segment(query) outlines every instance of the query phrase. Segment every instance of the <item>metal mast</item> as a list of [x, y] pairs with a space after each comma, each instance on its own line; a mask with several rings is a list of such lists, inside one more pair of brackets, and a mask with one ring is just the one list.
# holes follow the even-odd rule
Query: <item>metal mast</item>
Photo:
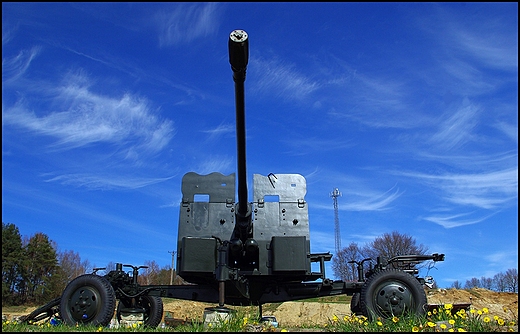
[[341, 248], [341, 243], [340, 228], [339, 223], [338, 206], [337, 197], [341, 196], [341, 193], [338, 188], [334, 188], [334, 189], [330, 195], [333, 199], [334, 210], [335, 220], [334, 230], [335, 234], [335, 253], [338, 254]]

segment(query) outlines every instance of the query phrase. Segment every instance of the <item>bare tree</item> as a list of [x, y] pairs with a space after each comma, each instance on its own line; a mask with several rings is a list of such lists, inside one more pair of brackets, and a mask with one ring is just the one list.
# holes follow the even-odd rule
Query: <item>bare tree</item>
[[457, 289], [462, 289], [462, 287], [461, 283], [457, 280], [455, 281], [451, 284], [450, 288]]
[[80, 254], [70, 250], [68, 251], [58, 252], [58, 263], [65, 275], [66, 281], [67, 283], [78, 276], [85, 274], [91, 268], [90, 264], [88, 260], [81, 261]]
[[157, 278], [160, 271], [160, 268], [158, 264], [153, 260], [151, 261], [146, 261], [145, 260], [144, 265], [148, 267], [143, 270], [143, 271], [139, 273], [138, 280], [139, 284], [145, 285], [158, 284], [157, 282]]
[[467, 280], [465, 284], [464, 289], [468, 289], [477, 288], [481, 287], [480, 282], [481, 281], [477, 278], [474, 277], [469, 280]]
[[517, 269], [513, 268], [507, 270], [504, 276], [504, 280], [506, 288], [506, 291], [517, 293], [518, 293], [518, 273]]
[[[402, 234], [397, 231], [394, 231], [390, 233], [386, 233], [364, 246], [362, 250], [363, 254], [375, 260], [379, 257], [388, 260], [393, 257], [403, 255], [426, 255], [428, 248], [422, 244], [418, 245], [415, 239], [411, 236], [406, 234]], [[414, 262], [416, 263], [407, 263], [408, 269], [418, 269], [426, 266], [427, 263]]]
[[332, 269], [335, 276], [344, 281], [358, 281], [357, 272], [357, 268], [355, 263], [349, 264], [348, 261], [361, 261], [363, 257], [357, 244], [358, 243], [351, 242], [348, 247], [342, 249], [333, 257], [332, 262]]
[[383, 234], [381, 237], [378, 237], [373, 241], [369, 243], [363, 248], [362, 252], [368, 257], [375, 259], [379, 256], [389, 259], [395, 256], [404, 255], [424, 255], [428, 252], [428, 248], [420, 243], [418, 246], [416, 240], [412, 237], [408, 235], [399, 233], [397, 230], [392, 232]]
[[62, 291], [66, 288], [67, 284], [75, 278], [86, 273], [86, 271], [92, 269], [88, 260], [82, 261], [78, 253], [71, 250], [57, 253], [58, 266], [55, 285], [55, 290]]
[[494, 289], [493, 288], [493, 279], [491, 278], [481, 277], [480, 282], [480, 287], [490, 290]]
[[498, 292], [504, 292], [506, 291], [505, 274], [501, 272], [494, 275], [493, 280], [493, 290], [497, 291]]

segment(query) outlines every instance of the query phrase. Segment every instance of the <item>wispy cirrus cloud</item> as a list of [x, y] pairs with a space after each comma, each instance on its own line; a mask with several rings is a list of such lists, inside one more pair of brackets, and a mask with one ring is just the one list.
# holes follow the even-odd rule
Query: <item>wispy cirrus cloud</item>
[[195, 167], [195, 172], [202, 175], [206, 175], [215, 172], [219, 172], [225, 175], [227, 171], [234, 172], [234, 161], [231, 157], [227, 156], [215, 156], [211, 155], [205, 157], [205, 161], [196, 168]]
[[220, 125], [213, 129], [205, 130], [200, 131], [207, 134], [208, 134], [207, 142], [212, 142], [218, 139], [223, 136], [230, 135], [228, 134], [234, 135], [235, 129], [235, 125], [233, 124], [225, 124], [221, 123]]
[[308, 96], [320, 87], [320, 83], [296, 69], [294, 65], [286, 61], [279, 60], [275, 58], [269, 60], [259, 57], [249, 60], [256, 64], [254, 68], [255, 74], [255, 81], [251, 90], [261, 94], [267, 94], [288, 99], [300, 100]]
[[4, 85], [17, 80], [18, 79], [23, 76], [31, 64], [31, 63], [37, 56], [40, 53], [41, 49], [40, 47], [34, 47], [27, 50], [22, 50], [15, 56], [2, 58], [2, 82]]
[[512, 124], [504, 122], [497, 122], [494, 126], [505, 134], [505, 135], [518, 144], [518, 121], [516, 124]]
[[207, 3], [205, 4], [182, 4], [176, 5], [175, 9], [167, 11], [161, 11], [155, 14], [154, 21], [158, 31], [159, 47], [176, 45], [186, 43], [199, 38], [212, 35], [218, 31], [219, 21], [219, 3]]
[[473, 133], [475, 128], [478, 124], [478, 118], [479, 108], [473, 105], [468, 105], [458, 109], [452, 114], [444, 117], [439, 124], [437, 132], [431, 136], [429, 141], [444, 150], [450, 150], [461, 146], [470, 141], [474, 140], [474, 135]]
[[469, 27], [461, 27], [454, 21], [450, 26], [449, 34], [444, 35], [450, 41], [449, 44], [453, 49], [456, 49], [490, 67], [511, 70], [518, 69], [518, 36], [516, 33], [516, 42], [513, 38], [515, 34], [502, 33], [503, 29], [507, 29], [503, 22], [502, 23], [498, 17], [493, 20], [489, 21], [485, 25], [480, 22], [475, 22], [475, 26]]
[[140, 178], [111, 175], [91, 174], [82, 173], [80, 174], [65, 174], [48, 178], [44, 182], [55, 182], [67, 185], [95, 190], [126, 189], [136, 189], [163, 182], [174, 177], [158, 178]]
[[162, 150], [172, 138], [175, 132], [172, 121], [163, 119], [157, 116], [151, 108], [147, 100], [128, 93], [118, 97], [99, 94], [90, 89], [89, 79], [81, 74], [76, 73], [68, 75], [62, 86], [48, 88], [49, 97], [54, 97], [53, 110], [33, 111], [28, 98], [9, 107], [4, 106], [3, 115], [3, 123], [17, 126], [41, 135], [53, 137], [57, 140], [52, 146], [56, 149], [65, 150], [102, 142], [115, 144], [129, 151], [144, 153], [153, 153]]
[[488, 219], [491, 215], [484, 216], [474, 217], [474, 213], [463, 213], [459, 214], [436, 214], [429, 216], [423, 217], [422, 219], [432, 222], [441, 226], [448, 229], [467, 225], [471, 225], [479, 223]]
[[404, 193], [395, 186], [383, 193], [378, 193], [371, 191], [364, 191], [361, 193], [356, 193], [357, 197], [363, 197], [359, 199], [351, 199], [345, 203], [342, 203], [341, 210], [354, 211], [382, 211], [391, 209], [391, 204]]
[[421, 173], [416, 173], [398, 172], [402, 175], [405, 175], [418, 180], [422, 183], [427, 183], [430, 188], [441, 190], [441, 200], [451, 203], [464, 206], [469, 206], [481, 209], [494, 210], [498, 209], [504, 205], [518, 197], [518, 167], [512, 167], [507, 169], [470, 174], [462, 174], [447, 173], [440, 175], [436, 175]]

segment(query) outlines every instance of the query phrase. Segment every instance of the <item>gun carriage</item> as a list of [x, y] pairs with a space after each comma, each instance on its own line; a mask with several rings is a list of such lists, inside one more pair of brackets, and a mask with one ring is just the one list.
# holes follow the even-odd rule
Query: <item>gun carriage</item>
[[[163, 316], [162, 297], [216, 303], [215, 312], [226, 312], [226, 305], [258, 305], [260, 313], [262, 304], [344, 294], [352, 296], [351, 309], [353, 313], [362, 314], [371, 319], [399, 316], [407, 312], [424, 313], [428, 307], [423, 285], [433, 285], [432, 277], [419, 278], [417, 269], [402, 264], [444, 260], [444, 254], [398, 256], [390, 259], [379, 258], [373, 263], [372, 258], [357, 262], [358, 280], [353, 282], [328, 279], [325, 273], [325, 262], [331, 260], [332, 253], [310, 253], [310, 237], [305, 178], [299, 174], [253, 174], [252, 200], [248, 201], [246, 158], [244, 85], [249, 55], [249, 36], [244, 30], [234, 30], [230, 35], [228, 42], [229, 56], [235, 88], [237, 156], [237, 173], [226, 175], [216, 172], [206, 175], [189, 172], [182, 178], [180, 210], [178, 228], [176, 272], [190, 285], [140, 285], [137, 280], [139, 267], [117, 263], [115, 269], [102, 276], [95, 273], [80, 276], [71, 281], [59, 297], [25, 317], [25, 321], [38, 320], [56, 314], [68, 325], [82, 324], [109, 325], [115, 311], [119, 320], [122, 314], [140, 314], [146, 326], [157, 327]], [[205, 202], [196, 201], [198, 195], [206, 195], [210, 199]], [[319, 263], [319, 271], [312, 271], [312, 263]], [[125, 272], [124, 267], [132, 267], [132, 274]], [[371, 265], [365, 272], [365, 262]]]

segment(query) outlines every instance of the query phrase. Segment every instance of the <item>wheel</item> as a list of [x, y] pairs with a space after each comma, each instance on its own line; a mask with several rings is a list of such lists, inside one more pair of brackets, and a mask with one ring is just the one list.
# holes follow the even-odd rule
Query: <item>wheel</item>
[[356, 314], [355, 315], [363, 313], [361, 312], [360, 299], [360, 293], [354, 293], [351, 300], [351, 304], [350, 305], [352, 314]]
[[[155, 328], [161, 323], [163, 314], [163, 303], [161, 297], [153, 296], [144, 295], [137, 297], [136, 306], [139, 307], [144, 308], [144, 325], [148, 327]], [[118, 307], [116, 312], [118, 321], [121, 321], [121, 309], [131, 307], [131, 301], [127, 299], [120, 299]]]
[[398, 317], [408, 313], [413, 313], [419, 315], [423, 315], [427, 307], [427, 299], [424, 290], [418, 280], [412, 275], [402, 271], [393, 269], [377, 272], [370, 276], [362, 287], [360, 294], [360, 299], [361, 313], [373, 321], [379, 317], [384, 318]]
[[60, 305], [60, 314], [65, 324], [72, 326], [79, 324], [87, 324], [97, 326], [107, 326], [113, 317], [116, 303], [115, 293], [110, 283], [103, 277], [92, 274], [86, 274], [76, 278], [69, 283], [62, 294]]
[[61, 296], [52, 300], [44, 306], [38, 308], [29, 314], [20, 318], [20, 322], [25, 323], [30, 322], [34, 323], [51, 317], [57, 315], [59, 312], [59, 307]]

